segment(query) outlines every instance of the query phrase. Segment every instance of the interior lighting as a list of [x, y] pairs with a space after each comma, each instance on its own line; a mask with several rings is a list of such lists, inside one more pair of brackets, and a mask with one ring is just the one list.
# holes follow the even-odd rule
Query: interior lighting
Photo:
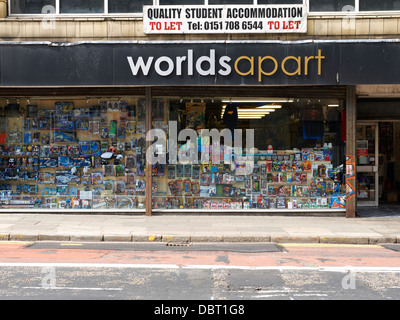
[[[255, 108], [240, 108], [236, 110], [238, 113], [245, 112], [249, 112], [260, 113], [260, 114], [268, 112], [274, 112], [277, 110], [270, 108], [272, 109], [266, 109], [268, 108], [263, 109]], [[224, 112], [225, 108], [226, 107], [222, 107], [222, 112]]]
[[239, 120], [248, 119], [261, 119], [264, 117], [262, 116], [249, 116], [243, 115], [238, 117]]
[[258, 99], [223, 99], [222, 102], [225, 103], [290, 103], [294, 102], [294, 99], [280, 98], [262, 98]]
[[258, 109], [280, 109], [283, 107], [280, 105], [264, 105], [262, 106], [256, 108]]

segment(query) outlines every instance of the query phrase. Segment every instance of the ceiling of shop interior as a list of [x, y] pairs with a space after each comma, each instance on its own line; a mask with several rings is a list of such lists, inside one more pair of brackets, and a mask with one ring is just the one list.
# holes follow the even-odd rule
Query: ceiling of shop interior
[[[152, 88], [152, 96], [196, 97], [203, 98], [215, 98], [223, 96], [246, 97], [276, 97], [299, 98], [345, 98], [346, 94], [346, 86], [340, 86], [262, 86], [235, 86], [231, 87], [221, 86], [156, 86]], [[145, 96], [145, 87], [42, 87], [38, 88], [34, 87], [29, 88], [21, 87], [2, 87], [0, 90], [0, 97], [56, 97], [65, 96], [100, 97], [121, 96], [119, 97], [130, 96]]]

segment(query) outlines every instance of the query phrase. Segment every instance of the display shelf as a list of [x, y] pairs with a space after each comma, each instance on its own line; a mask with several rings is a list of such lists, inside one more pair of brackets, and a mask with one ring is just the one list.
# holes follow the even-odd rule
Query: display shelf
[[[227, 170], [215, 170], [219, 167], [216, 164], [211, 172], [212, 164], [200, 165], [200, 178], [194, 179], [189, 176], [172, 178], [162, 177], [157, 178], [157, 185], [163, 185], [167, 196], [165, 210], [172, 206], [176, 209], [189, 209], [194, 199], [200, 201], [201, 208], [206, 210], [228, 208], [232, 202], [235, 210], [246, 209], [253, 207], [259, 209], [273, 207], [269, 209], [284, 209], [300, 207], [314, 209], [328, 209], [332, 207], [345, 207], [345, 198], [342, 193], [334, 193], [334, 188], [338, 190], [339, 184], [334, 182], [332, 178], [333, 172], [331, 161], [325, 160], [312, 161], [306, 160], [288, 161], [294, 166], [293, 162], [303, 165], [307, 162], [308, 170], [266, 170], [268, 165], [272, 167], [271, 163], [267, 164], [268, 160], [263, 159], [255, 162], [256, 173], [245, 176], [235, 176], [234, 172]], [[185, 194], [182, 186], [186, 183], [195, 183], [200, 185], [200, 194]], [[297, 181], [289, 182], [285, 181], [271, 182], [274, 178], [286, 180], [288, 176]], [[167, 165], [167, 171], [172, 166], [172, 173], [177, 171], [173, 165]], [[285, 155], [294, 159], [295, 155], [293, 151], [291, 155], [286, 151]], [[234, 181], [217, 182], [224, 177]], [[218, 192], [223, 192], [224, 188], [227, 195], [218, 195]], [[278, 159], [278, 154], [268, 156]], [[180, 184], [180, 191], [176, 191], [179, 187], [173, 185]], [[314, 150], [306, 150], [312, 154]], [[175, 200], [175, 204], [168, 203]], [[239, 206], [234, 202], [241, 202]], [[286, 160], [273, 160], [277, 162]], [[179, 198], [180, 204], [176, 205]], [[317, 150], [320, 154], [323, 150]], [[238, 191], [241, 195], [235, 195]], [[185, 204], [189, 199], [189, 205]], [[191, 170], [190, 165], [187, 170]]]
[[[65, 102], [50, 100], [38, 100], [36, 105], [26, 106], [30, 111], [29, 117], [21, 114], [15, 117], [7, 117], [6, 121], [7, 135], [5, 143], [0, 144], [0, 175], [0, 193], [3, 198], [9, 198], [7, 207], [12, 206], [11, 197], [22, 196], [34, 196], [39, 197], [34, 207], [53, 210], [65, 208], [65, 200], [75, 205], [74, 210], [83, 209], [93, 209], [98, 192], [102, 198], [123, 195], [134, 202], [138, 202], [137, 206], [143, 206], [144, 196], [139, 194], [143, 189], [141, 183], [136, 184], [144, 174], [144, 166], [138, 165], [139, 157], [144, 151], [141, 139], [145, 135], [144, 122], [138, 120], [139, 109], [143, 109], [144, 99], [133, 98], [110, 100], [102, 99], [98, 105], [88, 105], [86, 100], [73, 99]], [[108, 161], [107, 171], [100, 155], [112, 147], [116, 153], [123, 153], [123, 160], [117, 163], [115, 157]], [[135, 185], [125, 183], [125, 173], [128, 169], [135, 174]], [[36, 185], [37, 192], [25, 193], [30, 185]], [[64, 185], [68, 186], [61, 194], [56, 190]], [[106, 189], [105, 183], [112, 184], [111, 191]], [[51, 167], [44, 163], [51, 158]], [[133, 157], [133, 163], [124, 161]], [[126, 194], [126, 188], [130, 189], [130, 194]], [[130, 206], [126, 209], [136, 209]], [[76, 173], [70, 171], [75, 169]]]
[[[29, 106], [30, 117], [7, 118], [8, 132], [7, 143], [0, 144], [0, 179], [0, 194], [5, 197], [20, 196], [36, 196], [37, 200], [30, 209], [59, 210], [69, 210], [69, 206], [75, 207], [71, 211], [91, 209], [96, 210], [127, 208], [127, 211], [144, 209], [146, 184], [151, 180], [145, 176], [146, 158], [145, 122], [146, 112], [144, 99], [132, 97], [125, 99], [102, 99], [92, 106], [85, 100], [74, 99], [66, 102], [52, 100], [38, 101], [37, 107]], [[249, 173], [245, 171], [246, 167], [234, 153], [220, 154], [221, 164], [204, 163], [186, 166], [156, 164], [152, 170], [152, 191], [153, 205], [158, 210], [170, 208], [190, 210], [192, 206], [212, 211], [214, 206], [238, 210], [263, 210], [283, 210], [296, 209], [300, 203], [304, 210], [308, 205], [316, 207], [323, 203], [327, 210], [332, 204], [333, 190], [343, 192], [339, 185], [340, 179], [330, 179], [332, 172], [332, 150], [329, 146], [288, 150], [257, 150], [252, 158], [255, 166], [254, 171]], [[169, 136], [169, 120], [179, 119], [179, 128], [206, 128], [206, 108], [204, 103], [192, 103], [182, 104], [185, 118], [171, 112], [170, 100], [153, 99], [152, 127], [161, 129]], [[211, 152], [212, 147], [207, 139], [200, 138], [200, 150], [204, 147]], [[110, 149], [114, 149], [112, 159], [106, 161], [100, 157]], [[273, 194], [272, 188], [288, 188], [283, 193]], [[233, 158], [236, 171], [229, 165]], [[122, 154], [122, 159], [116, 160], [116, 154]], [[219, 122], [216, 127], [222, 129], [223, 125]], [[309, 192], [305, 188], [313, 189], [312, 196]], [[342, 195], [339, 203], [344, 204]], [[7, 195], [11, 188], [12, 195]], [[229, 163], [225, 167], [224, 160]]]

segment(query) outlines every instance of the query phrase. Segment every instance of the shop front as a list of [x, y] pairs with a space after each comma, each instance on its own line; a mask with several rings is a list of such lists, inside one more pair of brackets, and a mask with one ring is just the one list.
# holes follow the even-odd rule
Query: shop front
[[[0, 133], [1, 199], [1, 212], [93, 212], [145, 214], [173, 212], [220, 213], [218, 212], [340, 215], [355, 216], [357, 166], [354, 160], [356, 155], [356, 103], [355, 84], [388, 83], [387, 76], [380, 71], [388, 68], [388, 61], [380, 58], [384, 52], [388, 59], [397, 55], [399, 48], [398, 43], [374, 42], [251, 42], [205, 42], [97, 42], [70, 44], [48, 43], [5, 43], [1, 44], [1, 85], [0, 89], [2, 109]], [[367, 51], [371, 54], [361, 59], [356, 53]]]
[[[400, 128], [399, 126], [400, 114], [398, 110], [399, 103], [399, 99], [397, 98], [398, 86], [388, 86], [382, 87], [374, 86], [372, 87], [361, 87], [359, 90], [357, 128], [356, 136], [357, 142], [357, 197], [359, 210], [362, 212], [368, 211], [377, 214], [381, 213], [390, 214], [394, 214], [399, 212], [399, 159], [400, 151], [399, 146]], [[387, 93], [381, 92], [383, 88]]]

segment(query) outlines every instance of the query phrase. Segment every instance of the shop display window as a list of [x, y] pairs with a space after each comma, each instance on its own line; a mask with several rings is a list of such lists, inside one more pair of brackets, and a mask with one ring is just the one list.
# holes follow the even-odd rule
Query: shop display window
[[[147, 114], [144, 96], [127, 98], [7, 99], [0, 115], [0, 209], [123, 211], [145, 211], [145, 198], [151, 197], [153, 211], [178, 210], [239, 210], [318, 210], [345, 209], [345, 177], [343, 173], [345, 146], [342, 135], [344, 101], [317, 99], [275, 98], [268, 101], [258, 98], [187, 98], [153, 97], [151, 115]], [[151, 193], [146, 195], [146, 184], [151, 174]], [[146, 130], [146, 116], [151, 116], [151, 130]], [[146, 178], [146, 167], [150, 163], [151, 172]]]
[[138, 97], [127, 98], [47, 99], [10, 99], [1, 110], [0, 123], [0, 209], [23, 209], [58, 210], [72, 209], [87, 210], [145, 210], [145, 126], [142, 109], [138, 111], [138, 106], [144, 105], [144, 98]]
[[[152, 147], [148, 157], [152, 157], [152, 206], [154, 211], [179, 210], [225, 210], [229, 211], [258, 210], [318, 210], [345, 209], [346, 204], [345, 176], [342, 172], [345, 161], [345, 146], [341, 131], [344, 107], [343, 101], [318, 99], [282, 99], [263, 99], [245, 98], [236, 99], [230, 98], [195, 99], [189, 98], [159, 98], [153, 100], [152, 127], [154, 134], [150, 136]], [[210, 132], [219, 133], [214, 139]]]

